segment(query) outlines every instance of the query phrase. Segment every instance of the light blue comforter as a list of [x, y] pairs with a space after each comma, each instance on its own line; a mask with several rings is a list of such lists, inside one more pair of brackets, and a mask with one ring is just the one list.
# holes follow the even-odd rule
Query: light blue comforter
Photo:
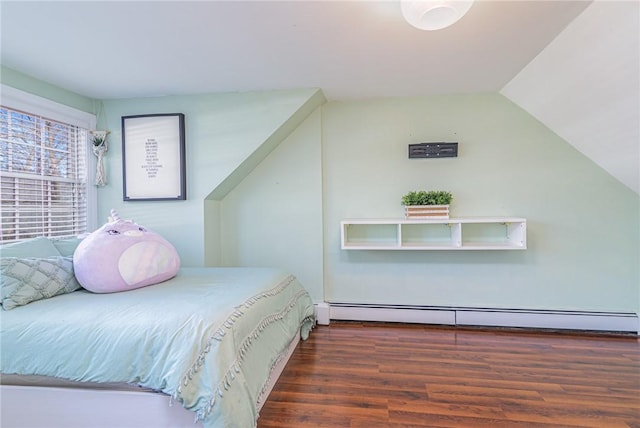
[[175, 278], [160, 284], [126, 292], [110, 294], [93, 294], [83, 290], [36, 302], [1, 313], [1, 373], [46, 375], [80, 381], [133, 383], [169, 394], [186, 408], [195, 412], [205, 427], [253, 427], [257, 418], [257, 406], [273, 368], [283, 351], [301, 328], [303, 340], [307, 337], [313, 324], [313, 305], [309, 295], [294, 277], [278, 270], [258, 268], [182, 268]]

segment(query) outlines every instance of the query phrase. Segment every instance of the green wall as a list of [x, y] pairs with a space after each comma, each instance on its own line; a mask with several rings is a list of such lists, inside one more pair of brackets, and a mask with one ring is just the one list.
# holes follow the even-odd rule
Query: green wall
[[[109, 184], [98, 190], [101, 225], [111, 208], [163, 234], [176, 245], [185, 266], [220, 265], [279, 265], [300, 276], [316, 301], [470, 307], [517, 308], [592, 311], [640, 312], [640, 198], [510, 101], [498, 94], [456, 95], [326, 103], [316, 90], [181, 96], [142, 99], [94, 101], [2, 67], [2, 83], [84, 110], [98, 113], [98, 128], [111, 130], [106, 165]], [[528, 219], [528, 250], [522, 251], [341, 251], [339, 222], [346, 218], [402, 217], [401, 194], [418, 189], [445, 189], [453, 192], [452, 216], [520, 216]], [[187, 174], [187, 201], [157, 202], [122, 202], [121, 115], [175, 112], [186, 114]], [[427, 141], [459, 141], [459, 158], [407, 160], [407, 144]]]
[[222, 200], [221, 207], [222, 220], [220, 237], [222, 250], [221, 266], [270, 266], [282, 268], [294, 274], [305, 286], [317, 303], [323, 301], [322, 165], [321, 160], [321, 108], [318, 108], [250, 174]]
[[[324, 171], [325, 299], [331, 302], [472, 307], [637, 312], [639, 287], [639, 197], [510, 101], [498, 94], [479, 94], [329, 103], [324, 106], [323, 129]], [[525, 217], [528, 221], [528, 249], [523, 251], [340, 251], [340, 220], [348, 218], [369, 218], [402, 217], [401, 194], [417, 189], [450, 190], [453, 194], [452, 217], [494, 216]], [[459, 141], [459, 157], [445, 159], [407, 159], [407, 144], [430, 141]]]
[[[181, 257], [183, 266], [205, 266], [205, 235], [207, 231], [218, 226], [208, 224], [211, 220], [205, 217], [210, 213], [204, 200], [255, 152], [301, 108], [316, 96], [317, 90], [295, 90], [254, 93], [237, 93], [116, 100], [104, 100], [98, 125], [111, 131], [106, 162], [108, 185], [99, 190], [98, 208], [104, 217], [99, 223], [103, 222], [112, 207], [118, 210], [123, 218], [131, 219], [156, 231], [174, 244]], [[185, 113], [187, 201], [122, 202], [122, 184], [121, 116], [157, 113]]]
[[61, 88], [31, 77], [1, 65], [0, 70], [0, 81], [1, 83], [26, 92], [34, 94], [39, 96], [86, 112], [95, 114], [97, 102], [92, 99]]

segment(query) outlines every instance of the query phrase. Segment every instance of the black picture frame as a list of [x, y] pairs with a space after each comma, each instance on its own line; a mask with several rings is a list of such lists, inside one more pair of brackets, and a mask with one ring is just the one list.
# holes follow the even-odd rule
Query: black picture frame
[[186, 200], [185, 126], [185, 118], [183, 113], [167, 113], [163, 114], [151, 114], [122, 116], [122, 151], [123, 173], [123, 201], [157, 201]]

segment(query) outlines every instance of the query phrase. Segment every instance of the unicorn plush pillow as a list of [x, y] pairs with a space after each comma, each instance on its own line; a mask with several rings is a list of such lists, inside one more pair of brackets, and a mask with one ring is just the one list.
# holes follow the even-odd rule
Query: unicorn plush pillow
[[180, 266], [180, 259], [174, 247], [160, 235], [141, 226], [130, 220], [122, 220], [115, 210], [111, 210], [111, 221], [89, 235], [78, 245], [73, 256], [73, 264], [76, 278], [83, 288], [96, 293], [106, 293], [126, 291], [162, 282], [175, 276]]

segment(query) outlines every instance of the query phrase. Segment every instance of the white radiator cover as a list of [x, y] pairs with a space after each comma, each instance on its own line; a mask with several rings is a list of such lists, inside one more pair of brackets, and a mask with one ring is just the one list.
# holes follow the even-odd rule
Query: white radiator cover
[[514, 327], [529, 328], [582, 330], [589, 331], [628, 332], [640, 334], [640, 325], [638, 315], [634, 313], [562, 311], [509, 309], [408, 306], [376, 305], [336, 303], [322, 303], [317, 306], [319, 318], [327, 323], [331, 320], [376, 321], [468, 326]]

